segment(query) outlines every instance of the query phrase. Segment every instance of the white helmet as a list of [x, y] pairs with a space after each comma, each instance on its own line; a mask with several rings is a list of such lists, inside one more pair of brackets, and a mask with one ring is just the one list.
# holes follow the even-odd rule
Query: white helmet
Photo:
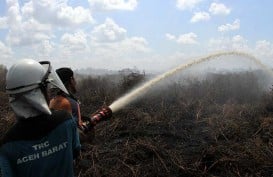
[[51, 113], [50, 108], [49, 110], [47, 99], [44, 94], [43, 91], [47, 86], [56, 87], [67, 93], [68, 92], [60, 79], [56, 73], [52, 68], [49, 61], [38, 62], [34, 60], [26, 59], [20, 61], [12, 66], [8, 71], [6, 78], [6, 91], [9, 95], [9, 100], [10, 104], [18, 119], [21, 118], [27, 119], [28, 118], [37, 116], [42, 114], [46, 114], [50, 115]]
[[34, 60], [28, 59], [24, 59], [15, 64], [8, 70], [6, 78], [6, 92], [9, 94], [16, 94], [25, 92], [41, 87], [48, 85], [46, 84], [52, 84], [50, 85], [58, 88], [67, 93], [69, 93], [68, 92], [62, 82], [58, 76], [52, 68], [49, 61], [46, 61], [38, 62]]

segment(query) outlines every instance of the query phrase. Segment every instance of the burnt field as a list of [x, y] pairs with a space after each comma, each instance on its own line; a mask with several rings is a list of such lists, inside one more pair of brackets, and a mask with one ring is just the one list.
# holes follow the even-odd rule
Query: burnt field
[[[81, 157], [76, 163], [75, 169], [77, 177], [100, 176], [114, 177], [131, 176], [146, 177], [160, 176], [164, 177], [195, 176], [273, 176], [273, 93], [270, 88], [265, 89], [259, 73], [255, 71], [248, 72], [217, 74], [210, 74], [204, 79], [186, 79], [169, 82], [151, 90], [141, 98], [114, 114], [111, 120], [103, 122], [96, 126], [94, 131], [89, 134], [82, 143], [83, 147]], [[78, 76], [78, 96], [81, 101], [82, 114], [88, 116], [104, 104], [108, 105], [140, 83], [145, 81], [147, 76], [141, 73], [133, 73], [126, 75], [106, 76], [96, 77]], [[8, 104], [8, 99], [4, 92], [4, 79], [5, 72], [1, 72], [0, 111], [1, 116], [0, 123], [1, 136], [14, 122], [12, 114]]]

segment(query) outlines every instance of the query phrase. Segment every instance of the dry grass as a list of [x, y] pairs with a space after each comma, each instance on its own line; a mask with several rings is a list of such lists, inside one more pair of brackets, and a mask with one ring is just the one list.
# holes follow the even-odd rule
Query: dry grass
[[[239, 177], [252, 176], [273, 176], [273, 115], [273, 97], [271, 93], [266, 93], [261, 90], [256, 77], [250, 73], [241, 73], [233, 75], [217, 75], [203, 81], [191, 81], [187, 84], [177, 82], [170, 85], [152, 90], [148, 95], [115, 114], [111, 120], [103, 122], [95, 127], [96, 136], [84, 142], [81, 156], [76, 165], [75, 170], [78, 177], [96, 176], [119, 177], [128, 176], [139, 177], [168, 176], [172, 177], [189, 176], [235, 176]], [[104, 78], [89, 78], [79, 84], [79, 96], [82, 101], [82, 112], [87, 115], [104, 103], [110, 103], [129, 88], [123, 83], [113, 83]], [[10, 126], [9, 119], [0, 119], [1, 135], [6, 131], [6, 125]], [[10, 118], [10, 113], [4, 108], [2, 115]], [[240, 82], [241, 78], [245, 82]]]

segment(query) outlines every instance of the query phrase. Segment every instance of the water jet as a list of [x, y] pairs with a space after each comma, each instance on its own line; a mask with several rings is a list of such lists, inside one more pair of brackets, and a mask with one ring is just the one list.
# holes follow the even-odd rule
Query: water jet
[[263, 68], [273, 76], [273, 71], [267, 66], [261, 63], [258, 59], [251, 55], [243, 52], [232, 51], [230, 52], [221, 52], [209, 55], [196, 59], [191, 62], [185, 64], [179, 65], [179, 66], [168, 71], [162, 74], [161, 74], [154, 78], [149, 81], [148, 81], [139, 87], [126, 94], [115, 101], [109, 106], [112, 111], [115, 112], [119, 111], [122, 108], [138, 98], [139, 97], [144, 94], [152, 87], [161, 81], [173, 75], [178, 72], [197, 64], [214, 59], [217, 59], [217, 57], [226, 56], [232, 55], [237, 56], [245, 57], [253, 61], [257, 64], [261, 66]]

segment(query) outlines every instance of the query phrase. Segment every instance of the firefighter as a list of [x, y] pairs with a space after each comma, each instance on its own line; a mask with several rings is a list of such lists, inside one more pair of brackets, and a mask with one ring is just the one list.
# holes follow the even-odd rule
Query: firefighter
[[82, 127], [83, 122], [81, 118], [81, 113], [78, 99], [75, 97], [76, 91], [76, 81], [74, 77], [73, 71], [69, 68], [60, 68], [56, 70], [56, 72], [68, 91], [68, 94], [58, 89], [54, 91], [57, 93], [53, 93], [52, 99], [50, 101], [50, 107], [51, 109], [60, 110], [64, 110], [68, 111], [72, 115], [78, 126]]
[[51, 66], [50, 61], [38, 62], [34, 60], [26, 59], [18, 62], [11, 66], [7, 73], [6, 80], [6, 91], [9, 96], [9, 103], [16, 117], [16, 122], [4, 136], [1, 140], [0, 155], [0, 164], [1, 172], [0, 176], [8, 177], [12, 176], [21, 177], [58, 177], [62, 176], [69, 177], [73, 177], [73, 159], [76, 158], [80, 151], [80, 142], [76, 124], [69, 113], [65, 111], [56, 111], [50, 110], [48, 105], [49, 101], [48, 92], [49, 87], [57, 87], [65, 93], [69, 93]]
[[[16, 116], [16, 123], [4, 136], [0, 142], [0, 176], [8, 177], [12, 176], [25, 177], [58, 177], [60, 176], [73, 177], [73, 160], [79, 155], [81, 146], [77, 129], [77, 124], [74, 117], [71, 115], [71, 111], [52, 109], [49, 108], [49, 98], [48, 93], [50, 88], [58, 88], [59, 92], [66, 95], [71, 95], [70, 93], [74, 89], [68, 91], [56, 73], [52, 68], [50, 62], [46, 61], [40, 62], [28, 60], [22, 60], [12, 66], [8, 71], [6, 78], [6, 91], [9, 96], [10, 105]], [[98, 121], [109, 119], [113, 113], [108, 107], [104, 107], [95, 113], [84, 122], [82, 124], [83, 129], [87, 130], [94, 126]]]
[[50, 102], [50, 108], [56, 110], [65, 110], [71, 113], [74, 119], [77, 123], [78, 127], [80, 131], [81, 132], [80, 137], [82, 141], [90, 140], [91, 139], [84, 135], [89, 134], [87, 135], [91, 136], [90, 132], [92, 132], [92, 136], [94, 136], [94, 131], [93, 127], [99, 122], [103, 120], [106, 120], [112, 116], [112, 112], [110, 108], [106, 106], [103, 107], [99, 110], [89, 117], [81, 115], [80, 107], [79, 102], [75, 95], [77, 91], [76, 86], [76, 81], [74, 77], [74, 73], [71, 68], [64, 67], [56, 70], [56, 72], [62, 81], [66, 88], [68, 92], [68, 94], [62, 90], [58, 90], [53, 97]]

